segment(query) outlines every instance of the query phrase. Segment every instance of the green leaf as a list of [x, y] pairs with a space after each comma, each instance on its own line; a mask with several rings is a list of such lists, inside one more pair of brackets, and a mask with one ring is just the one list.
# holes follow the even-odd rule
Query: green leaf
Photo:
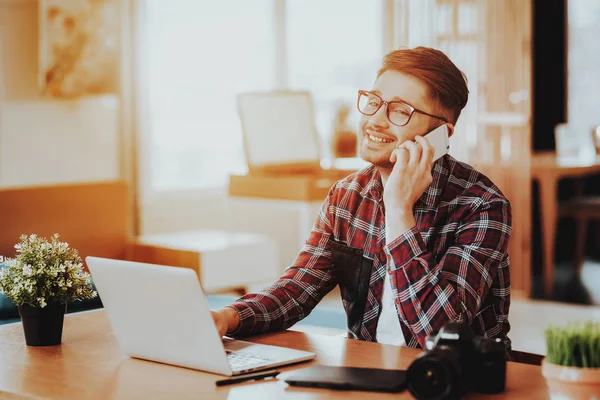
[[597, 321], [587, 321], [585, 322], [572, 322], [563, 327], [557, 327], [551, 324], [546, 329], [544, 333], [547, 351], [546, 355], [549, 362], [558, 365], [586, 368], [600, 368], [600, 323]]

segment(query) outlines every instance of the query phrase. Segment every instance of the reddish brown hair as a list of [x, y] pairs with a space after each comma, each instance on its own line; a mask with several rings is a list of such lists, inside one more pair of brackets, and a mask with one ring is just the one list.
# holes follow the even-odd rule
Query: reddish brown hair
[[466, 76], [457, 67], [443, 52], [432, 48], [422, 47], [418, 47], [411, 49], [401, 49], [393, 51], [384, 56], [382, 66], [377, 75], [378, 77], [389, 69], [413, 76], [427, 85], [430, 90], [430, 96], [438, 105], [449, 112], [450, 122], [455, 123], [467, 102], [469, 93]]

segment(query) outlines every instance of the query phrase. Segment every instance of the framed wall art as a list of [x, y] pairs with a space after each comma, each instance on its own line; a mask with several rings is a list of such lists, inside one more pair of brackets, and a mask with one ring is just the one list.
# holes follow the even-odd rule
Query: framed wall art
[[119, 92], [120, 40], [120, 9], [118, 0], [39, 0], [39, 84], [43, 94], [51, 97], [70, 98]]

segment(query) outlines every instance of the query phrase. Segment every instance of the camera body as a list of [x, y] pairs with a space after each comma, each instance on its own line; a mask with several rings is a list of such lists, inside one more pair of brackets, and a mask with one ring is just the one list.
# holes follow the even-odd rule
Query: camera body
[[435, 335], [427, 336], [425, 343], [425, 350], [410, 366], [407, 372], [408, 389], [418, 399], [458, 399], [468, 391], [491, 394], [504, 391], [506, 380], [506, 350], [503, 342], [500, 338], [492, 339], [474, 335], [469, 325], [465, 322], [450, 322]]

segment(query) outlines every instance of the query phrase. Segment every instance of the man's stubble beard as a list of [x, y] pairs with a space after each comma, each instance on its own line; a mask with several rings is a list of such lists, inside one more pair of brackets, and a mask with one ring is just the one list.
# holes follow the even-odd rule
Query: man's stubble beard
[[379, 168], [389, 169], [393, 168], [394, 164], [389, 159], [391, 155], [391, 151], [387, 156], [374, 155], [373, 152], [366, 149], [364, 144], [361, 143], [359, 150], [359, 154], [360, 158], [367, 162], [368, 162]]

